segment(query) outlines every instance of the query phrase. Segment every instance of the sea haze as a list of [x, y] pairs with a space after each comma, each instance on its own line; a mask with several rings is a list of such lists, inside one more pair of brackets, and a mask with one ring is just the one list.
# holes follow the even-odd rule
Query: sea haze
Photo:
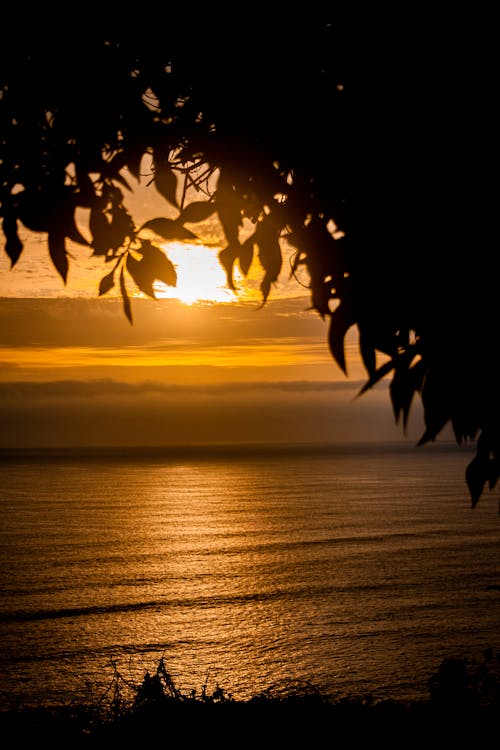
[[104, 695], [116, 668], [129, 683], [135, 684], [163, 658], [177, 685], [184, 691], [219, 684], [237, 698], [245, 699], [273, 685], [309, 681], [332, 697], [370, 694], [375, 698], [413, 699], [427, 697], [427, 680], [446, 656], [480, 658], [484, 648], [497, 648], [500, 617], [500, 522], [496, 497], [488, 492], [472, 511], [463, 475], [472, 451], [440, 445], [418, 448], [404, 444], [396, 446], [273, 447], [243, 446], [140, 451], [136, 449], [102, 452], [3, 453], [0, 463], [1, 544], [0, 691], [4, 702], [42, 703]]

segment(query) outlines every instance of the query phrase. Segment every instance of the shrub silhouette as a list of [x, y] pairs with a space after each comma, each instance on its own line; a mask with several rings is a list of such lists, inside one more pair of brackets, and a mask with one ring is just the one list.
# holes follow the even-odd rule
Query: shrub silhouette
[[[389, 699], [377, 702], [370, 696], [346, 696], [332, 700], [308, 682], [276, 684], [264, 689], [245, 702], [236, 700], [218, 685], [210, 692], [204, 684], [198, 694], [194, 691], [184, 692], [175, 684], [162, 657], [153, 672], [147, 671], [139, 684], [129, 682], [115, 669], [110, 689], [97, 700], [86, 703], [37, 708], [21, 707], [0, 711], [0, 727], [6, 736], [15, 737], [19, 742], [50, 741], [53, 747], [92, 747], [129, 742], [164, 741], [174, 736], [186, 743], [215, 741], [220, 746], [233, 746], [245, 740], [257, 743], [263, 748], [285, 743], [319, 746], [331, 737], [367, 742], [375, 738], [399, 748], [401, 741], [416, 747], [432, 739], [435, 743], [484, 738], [489, 740], [498, 727], [498, 709], [500, 700], [499, 657], [489, 648], [478, 663], [455, 657], [445, 658], [429, 681], [429, 697], [427, 701], [403, 702]], [[124, 692], [133, 696], [125, 699]]]

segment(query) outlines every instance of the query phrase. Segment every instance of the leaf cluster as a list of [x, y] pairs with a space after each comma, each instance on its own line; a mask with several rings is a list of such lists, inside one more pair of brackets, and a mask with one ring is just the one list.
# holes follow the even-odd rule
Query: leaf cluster
[[[145, 232], [167, 241], [196, 239], [189, 227], [215, 216], [226, 236], [220, 259], [232, 288], [237, 265], [245, 276], [256, 259], [262, 268], [261, 290], [264, 303], [283, 270], [283, 240], [295, 249], [290, 274], [307, 276], [312, 309], [328, 322], [328, 342], [333, 359], [347, 374], [344, 343], [347, 332], [356, 328], [367, 379], [363, 393], [387, 376], [395, 419], [406, 427], [414, 398], [422, 400], [426, 428], [419, 443], [433, 442], [450, 423], [458, 443], [477, 440], [478, 452], [466, 475], [474, 505], [487, 487], [494, 488], [500, 474], [500, 415], [497, 370], [496, 202], [490, 187], [498, 156], [493, 114], [498, 78], [488, 16], [455, 8], [442, 18], [435, 8], [432, 18], [394, 9], [366, 8], [355, 14], [347, 4], [335, 3], [327, 10], [311, 9], [307, 16], [290, 11], [276, 19], [249, 13], [241, 24], [223, 27], [213, 15], [177, 13], [160, 25], [152, 14], [147, 34], [139, 34], [133, 22], [121, 17], [108, 24], [83, 23], [78, 31], [48, 24], [15, 37], [0, 50], [0, 205], [5, 251], [14, 267], [23, 251], [20, 227], [46, 234], [49, 254], [62, 279], [66, 280], [69, 262], [68, 241], [87, 246], [112, 267], [100, 282], [99, 295], [119, 284], [127, 317], [132, 320], [127, 284], [130, 278], [145, 295], [154, 296], [154, 281], [176, 285], [175, 267]], [[123, 200], [134, 182], [146, 181], [165, 201], [168, 212], [137, 227]], [[77, 209], [88, 215], [88, 241], [75, 222]]]

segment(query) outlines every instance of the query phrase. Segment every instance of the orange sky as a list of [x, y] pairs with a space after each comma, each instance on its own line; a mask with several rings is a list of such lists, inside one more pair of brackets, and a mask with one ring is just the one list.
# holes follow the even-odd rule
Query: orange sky
[[[353, 401], [365, 375], [359, 362], [355, 331], [347, 339], [348, 379], [331, 359], [326, 342], [327, 324], [308, 308], [307, 289], [289, 278], [287, 262], [268, 303], [261, 308], [258, 287], [260, 268], [255, 264], [237, 299], [224, 285], [224, 276], [215, 257], [221, 244], [215, 227], [209, 227], [209, 246], [164, 246], [177, 268], [181, 296], [190, 300], [201, 294], [225, 302], [184, 303], [164, 297], [173, 291], [157, 286], [158, 300], [147, 299], [130, 286], [134, 323], [132, 327], [123, 314], [120, 300], [112, 295], [98, 299], [97, 284], [108, 268], [94, 260], [87, 249], [75, 246], [66, 288], [50, 264], [43, 236], [27, 236], [26, 251], [12, 271], [6, 256], [0, 257], [0, 399], [1, 406], [0, 447], [79, 445], [121, 445], [223, 442], [312, 442], [419, 439], [421, 424], [417, 408], [407, 438], [394, 422], [385, 384]], [[164, 207], [148, 194], [149, 203], [134, 198], [138, 219], [159, 216]], [[201, 262], [203, 267], [196, 284], [191, 283]]]

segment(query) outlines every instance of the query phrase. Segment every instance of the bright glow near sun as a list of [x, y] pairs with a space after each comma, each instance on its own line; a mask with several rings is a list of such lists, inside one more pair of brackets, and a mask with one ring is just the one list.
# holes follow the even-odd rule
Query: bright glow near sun
[[218, 259], [218, 250], [202, 245], [195, 245], [184, 243], [172, 243], [163, 246], [164, 251], [176, 268], [177, 276], [177, 287], [168, 286], [161, 282], [155, 282], [155, 292], [157, 298], [172, 298], [177, 299], [186, 304], [192, 304], [198, 302], [231, 302], [237, 299], [238, 295], [227, 287], [227, 281], [225, 272]]

